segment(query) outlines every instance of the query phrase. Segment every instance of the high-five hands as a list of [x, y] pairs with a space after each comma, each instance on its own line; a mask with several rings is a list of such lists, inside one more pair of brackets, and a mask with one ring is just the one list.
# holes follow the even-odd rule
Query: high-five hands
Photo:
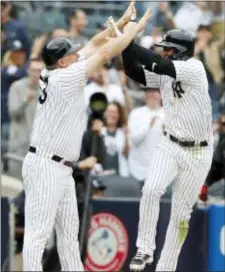
[[116, 36], [118, 37], [122, 35], [122, 34], [116, 25], [116, 24], [112, 16], [110, 16], [107, 20], [107, 26], [110, 31], [110, 32], [112, 36]]
[[[122, 34], [118, 28], [113, 18], [114, 17], [109, 17], [107, 21], [107, 24], [108, 28], [113, 36], [117, 36], [118, 37], [122, 35]], [[139, 32], [143, 30], [145, 28], [146, 24], [151, 17], [152, 13], [151, 9], [149, 8], [142, 17], [139, 21], [138, 24], [139, 28]], [[125, 25], [124, 31], [128, 31], [135, 23], [134, 22], [130, 22], [127, 24], [127, 28]], [[135, 7], [133, 7], [131, 16], [136, 16], [136, 11]]]

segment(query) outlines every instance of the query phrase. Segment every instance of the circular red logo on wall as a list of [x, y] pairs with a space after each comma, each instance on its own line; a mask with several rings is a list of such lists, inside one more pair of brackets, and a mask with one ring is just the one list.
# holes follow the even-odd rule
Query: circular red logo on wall
[[89, 232], [89, 237], [87, 251], [87, 257], [85, 263], [85, 271], [118, 271], [123, 265], [126, 259], [128, 251], [128, 235], [126, 229], [124, 225], [118, 218], [113, 215], [109, 213], [99, 213], [91, 217], [91, 224]]

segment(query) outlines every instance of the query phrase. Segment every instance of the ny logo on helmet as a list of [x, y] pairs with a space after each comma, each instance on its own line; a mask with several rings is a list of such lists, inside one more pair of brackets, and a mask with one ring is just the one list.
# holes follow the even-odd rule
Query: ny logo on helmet
[[175, 80], [172, 84], [173, 94], [174, 92], [174, 97], [178, 97], [179, 99], [182, 98], [183, 94], [185, 93], [181, 86], [181, 82], [177, 81], [179, 82], [175, 82]]

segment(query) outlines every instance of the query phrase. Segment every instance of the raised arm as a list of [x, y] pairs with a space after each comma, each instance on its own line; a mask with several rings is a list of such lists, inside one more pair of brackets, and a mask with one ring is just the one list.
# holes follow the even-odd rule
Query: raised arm
[[[109, 28], [107, 28], [107, 29], [95, 35], [89, 42], [81, 51], [81, 52], [85, 57], [86, 59], [90, 57], [96, 53], [102, 45], [104, 45], [107, 41], [107, 37], [111, 36], [112, 34]], [[116, 25], [118, 29], [122, 29], [130, 20], [132, 15], [133, 7], [134, 9], [135, 1], [133, 0], [131, 0], [129, 5], [127, 9], [123, 15], [116, 23]]]
[[124, 70], [127, 76], [133, 80], [134, 80], [144, 85], [146, 85], [146, 81], [145, 76], [144, 69], [143, 67], [132, 54], [131, 47], [132, 47], [132, 43], [122, 52], [122, 56], [123, 62]]
[[[144, 15], [137, 24], [133, 25], [135, 26], [124, 34], [120, 33], [120, 35], [114, 38], [110, 38], [108, 42], [103, 45], [97, 52], [96, 54], [87, 60], [87, 76], [91, 75], [94, 71], [100, 67], [109, 60], [118, 55], [127, 47], [136, 36], [145, 26], [147, 22], [151, 16], [151, 12], [149, 8]], [[116, 31], [119, 31], [117, 27], [113, 25], [114, 29], [116, 29]]]
[[171, 77], [176, 78], [176, 73], [174, 65], [172, 61], [164, 58], [158, 54], [155, 53], [151, 50], [145, 48], [134, 43], [133, 42], [130, 46], [129, 50], [129, 54], [133, 56], [141, 65], [145, 66], [145, 67], [148, 71], [153, 72], [159, 75], [167, 75]]

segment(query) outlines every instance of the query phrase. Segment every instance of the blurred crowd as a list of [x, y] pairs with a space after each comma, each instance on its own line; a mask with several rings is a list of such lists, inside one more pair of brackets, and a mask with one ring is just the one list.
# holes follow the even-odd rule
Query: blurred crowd
[[[80, 159], [77, 165], [82, 169], [94, 169], [98, 171], [108, 171], [125, 178], [131, 176], [142, 183], [146, 177], [149, 160], [164, 131], [164, 118], [160, 90], [144, 87], [127, 78], [124, 72], [121, 58], [118, 57], [94, 73], [89, 79], [85, 91], [86, 107], [88, 112], [90, 97], [97, 92], [104, 93], [109, 101], [102, 120], [92, 120], [84, 135]], [[51, 15], [57, 22], [51, 30], [47, 28], [37, 30], [37, 25], [32, 31], [28, 18], [21, 17], [21, 7], [15, 3], [1, 1], [1, 59], [2, 63], [1, 72], [1, 122], [2, 144], [2, 157], [7, 151], [24, 158], [29, 144], [29, 137], [34, 117], [39, 89], [39, 75], [44, 66], [41, 56], [42, 47], [49, 40], [55, 37], [64, 36], [84, 46], [91, 37], [87, 30], [90, 26], [90, 22], [93, 15], [90, 9], [76, 9], [57, 7], [52, 1], [52, 7], [43, 7], [42, 2], [34, 3], [26, 2], [33, 17], [40, 16], [40, 10], [49, 15], [49, 25]], [[209, 85], [209, 94], [212, 100], [213, 122], [215, 141], [215, 148], [221, 143], [225, 135], [225, 94], [224, 90], [225, 82], [224, 72], [225, 67], [224, 30], [224, 19], [225, 3], [221, 1], [214, 2], [200, 1], [188, 2], [171, 1], [151, 2], [137, 2], [139, 15], [147, 6], [152, 5], [153, 17], [145, 32], [137, 38], [137, 42], [147, 48], [157, 51], [153, 44], [162, 39], [164, 33], [170, 29], [179, 28], [190, 31], [196, 38], [196, 46], [195, 57], [202, 61], [206, 69]], [[7, 166], [8, 172], [17, 177], [21, 175], [21, 163], [10, 161]], [[105, 28], [103, 14], [100, 14], [95, 25], [95, 34]], [[97, 135], [98, 149], [92, 150], [92, 144], [94, 135]], [[127, 5], [125, 1], [117, 4]], [[34, 33], [39, 33], [35, 37]]]
[[[1, 159], [8, 152], [23, 158], [27, 152], [29, 144], [29, 136], [34, 118], [39, 92], [39, 81], [40, 71], [45, 67], [41, 57], [41, 51], [44, 44], [52, 38], [63, 36], [84, 46], [94, 34], [105, 29], [105, 19], [112, 14], [116, 20], [123, 12], [119, 6], [124, 10], [128, 2], [115, 1], [115, 10], [104, 9], [108, 4], [101, 1], [92, 2], [93, 10], [86, 1], [83, 9], [64, 6], [62, 1], [52, 2], [7, 2], [1, 1], [1, 8], [1, 124]], [[94, 93], [103, 93], [107, 98], [108, 104], [104, 112], [103, 118], [91, 119], [84, 134], [81, 153], [74, 175], [77, 182], [83, 178], [79, 171], [91, 170], [95, 173], [106, 173], [110, 174], [105, 184], [93, 179], [94, 197], [101, 197], [108, 183], [116, 183], [114, 194], [118, 196], [133, 195], [127, 184], [136, 184], [136, 196], [140, 196], [140, 189], [147, 175], [148, 163], [164, 131], [164, 118], [160, 90], [147, 88], [127, 78], [124, 72], [121, 58], [118, 57], [97, 71], [89, 78], [85, 91], [85, 101], [87, 109], [87, 114], [90, 114], [90, 99]], [[174, 28], [180, 28], [191, 32], [196, 38], [196, 46], [195, 57], [202, 61], [206, 69], [209, 85], [209, 93], [212, 103], [213, 124], [215, 140], [215, 154], [211, 170], [206, 181], [210, 185], [219, 180], [225, 175], [225, 90], [225, 76], [224, 21], [225, 3], [221, 1], [212, 2], [204, 1], [190, 1], [144, 2], [138, 1], [137, 8], [139, 16], [150, 4], [153, 12], [153, 18], [142, 35], [138, 36], [136, 42], [145, 47], [156, 51], [160, 50], [153, 45], [161, 39], [165, 32]], [[18, 211], [16, 219], [16, 235], [17, 245], [16, 252], [21, 254], [23, 239], [24, 215], [24, 191], [14, 200]], [[21, 179], [21, 161], [9, 160], [4, 166], [4, 170], [10, 175]], [[217, 183], [217, 195], [223, 196], [224, 183]], [[16, 267], [21, 267], [21, 257], [19, 257]]]

